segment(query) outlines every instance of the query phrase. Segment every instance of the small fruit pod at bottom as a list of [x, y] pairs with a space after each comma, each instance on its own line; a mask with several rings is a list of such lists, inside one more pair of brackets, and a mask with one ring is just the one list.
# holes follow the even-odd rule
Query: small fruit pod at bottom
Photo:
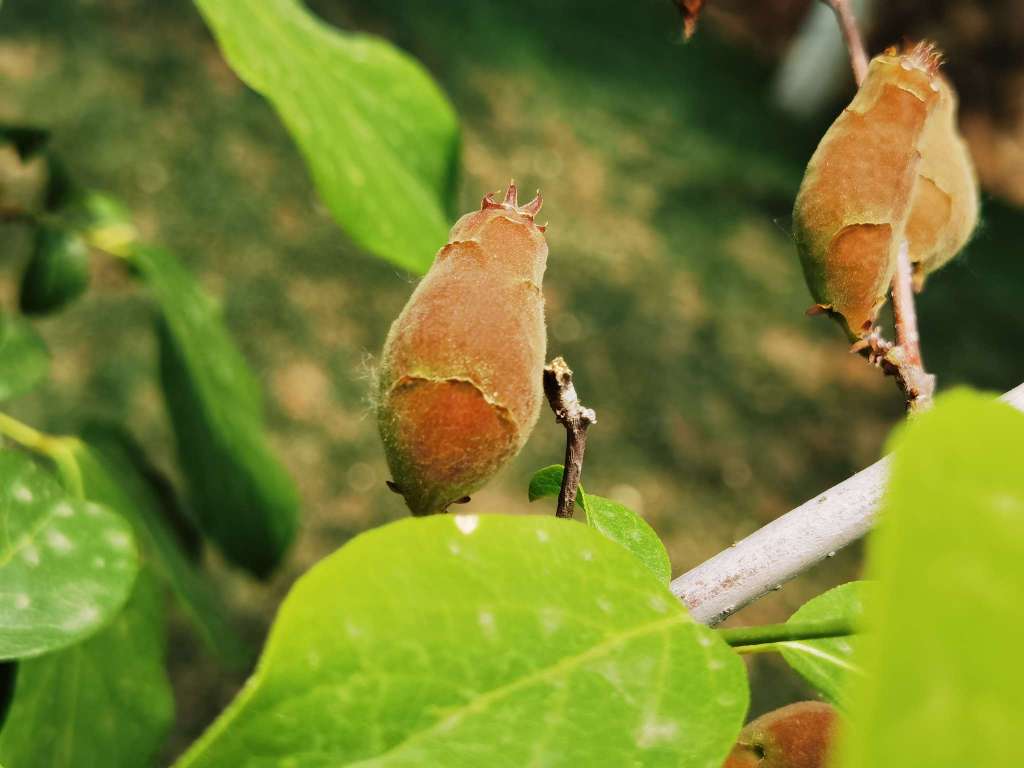
[[414, 515], [436, 514], [479, 488], [522, 448], [538, 417], [543, 399], [542, 380], [546, 340], [541, 284], [548, 251], [543, 232], [533, 221], [541, 200], [518, 206], [514, 184], [502, 204], [486, 197], [481, 210], [463, 216], [452, 229], [449, 243], [439, 251], [431, 268], [391, 327], [384, 348], [378, 378], [378, 422], [393, 480], [391, 487], [402, 494]]
[[808, 701], [791, 704], [766, 714], [745, 725], [723, 768], [826, 768], [838, 718], [836, 710], [831, 706], [821, 702]]
[[932, 47], [923, 43], [903, 55], [892, 50], [872, 59], [866, 77], [853, 100], [824, 135], [808, 166], [794, 206], [794, 232], [807, 284], [819, 309], [827, 311], [840, 322], [851, 341], [861, 338], [871, 331], [891, 283], [921, 160], [918, 146], [930, 117], [939, 100], [938, 56]]

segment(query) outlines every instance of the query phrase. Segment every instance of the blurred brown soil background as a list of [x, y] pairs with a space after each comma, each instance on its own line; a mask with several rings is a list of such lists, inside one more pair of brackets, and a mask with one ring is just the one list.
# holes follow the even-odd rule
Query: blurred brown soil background
[[[809, 3], [715, 1], [693, 43], [681, 45], [678, 17], [667, 0], [636, 3], [526, 0], [515, 4], [457, 0], [437, 4], [316, 0], [310, 5], [331, 24], [384, 35], [422, 60], [452, 98], [465, 131], [460, 206], [467, 211], [513, 176], [526, 189], [543, 188], [551, 254], [545, 283], [551, 355], [563, 354], [574, 368], [581, 397], [600, 414], [590, 434], [584, 483], [642, 513], [666, 540], [676, 575], [878, 458], [901, 409], [896, 387], [847, 351], [838, 328], [802, 314], [810, 302], [788, 233], [791, 204], [806, 160], [852, 86], [838, 83], [834, 101], [801, 122], [778, 111], [770, 97], [775, 68]], [[251, 583], [207, 556], [247, 634], [257, 646], [281, 597], [297, 576], [358, 532], [405, 515], [401, 500], [385, 488], [387, 473], [366, 394], [375, 356], [414, 279], [354, 249], [320, 205], [299, 155], [268, 105], [232, 75], [189, 1], [12, 0], [0, 12], [0, 121], [47, 124], [73, 173], [86, 184], [118, 194], [133, 209], [145, 237], [171, 247], [222, 304], [229, 325], [266, 388], [273, 444], [299, 483], [304, 503], [304, 530], [284, 569], [267, 584]], [[890, 2], [868, 35], [875, 49], [903, 35], [934, 38], [949, 52], [948, 72], [961, 89], [966, 130], [986, 186], [983, 229], [958, 261], [931, 280], [920, 304], [925, 359], [944, 387], [963, 382], [1002, 391], [1024, 380], [1024, 259], [1022, 255], [1024, 181], [1024, 6], [1006, 2]], [[100, 262], [88, 297], [40, 326], [54, 354], [53, 378], [12, 412], [51, 432], [73, 431], [85, 416], [101, 415], [126, 422], [168, 474], [175, 474], [170, 436], [156, 383], [150, 308], [136, 286], [115, 264]], [[218, 669], [178, 619], [169, 654], [180, 714], [168, 755], [186, 745], [233, 695], [245, 674]], [[546, 412], [521, 457], [465, 511], [522, 513], [554, 510], [526, 500], [526, 482], [534, 469], [561, 460], [563, 433]], [[856, 546], [742, 613], [735, 622], [781, 621], [810, 596], [857, 575], [859, 552]], [[809, 693], [778, 660], [766, 656], [753, 661], [753, 715]], [[7, 226], [0, 294], [11, 308], [29, 239]]]

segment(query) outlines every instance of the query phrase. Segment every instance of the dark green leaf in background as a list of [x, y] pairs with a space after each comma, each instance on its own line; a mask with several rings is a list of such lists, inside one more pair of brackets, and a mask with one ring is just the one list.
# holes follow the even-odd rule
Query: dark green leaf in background
[[184, 268], [166, 251], [142, 246], [134, 251], [133, 261], [160, 309], [158, 332], [161, 382], [176, 438], [179, 461], [188, 482], [192, 506], [204, 531], [212, 538], [229, 559], [259, 576], [266, 576], [280, 560], [295, 535], [299, 520], [299, 501], [294, 483], [270, 450], [264, 434], [260, 387], [227, 331], [215, 307]]
[[[830, 701], [845, 707], [851, 677], [864, 675], [854, 658], [863, 639], [859, 634], [846, 637], [842, 637], [783, 642], [776, 644], [788, 664]], [[874, 585], [868, 582], [858, 581], [838, 586], [812, 599], [799, 608], [789, 620], [790, 624], [846, 619], [856, 626], [863, 623], [866, 599]]]
[[331, 28], [307, 11], [297, 0], [195, 0], [230, 65], [248, 85], [268, 98], [300, 147], [322, 197], [336, 220], [354, 241], [372, 253], [416, 273], [425, 273], [436, 251], [446, 242], [459, 148], [458, 120], [446, 97], [420, 63], [381, 38]]
[[511, 768], [526, 766], [720, 766], [739, 730], [748, 703], [743, 663], [713, 631], [692, 621], [681, 604], [631, 553], [584, 526], [553, 518], [449, 515], [400, 521], [358, 536], [299, 580], [280, 609], [256, 673], [234, 703], [178, 763], [179, 768], [236, 768], [243, 765], [340, 766], [425, 766]]
[[49, 370], [50, 356], [44, 341], [28, 322], [19, 317], [0, 311], [0, 401], [8, 399], [29, 391], [45, 378]]
[[[607, 498], [585, 493], [581, 484], [577, 491], [576, 505], [584, 514], [588, 525], [630, 550], [660, 579], [667, 583], [671, 577], [671, 564], [665, 547], [656, 533], [644, 519], [624, 506]], [[562, 465], [551, 465], [536, 472], [530, 480], [528, 494], [531, 502], [543, 497], [555, 497], [559, 495], [563, 471]]]
[[933, 410], [915, 418], [898, 432], [892, 444], [894, 459], [878, 530], [869, 539], [867, 572], [879, 584], [867, 609], [868, 626], [858, 658], [867, 674], [852, 681], [849, 731], [843, 735], [839, 765], [849, 768], [896, 766], [903, 768], [956, 768], [1021, 765], [1020, 736], [1024, 722], [1024, 666], [1019, 659], [1024, 640], [1024, 415], [987, 395], [962, 390], [939, 397]]
[[74, 452], [74, 457], [80, 470], [84, 492], [88, 499], [100, 502], [121, 513], [134, 524], [144, 555], [150, 562], [154, 571], [164, 577], [203, 638], [225, 664], [238, 667], [250, 659], [251, 653], [230, 625], [227, 610], [213, 586], [189, 558], [163, 514], [160, 502], [148, 481], [139, 471], [129, 452], [140, 451], [141, 447], [120, 431], [109, 427], [93, 426], [84, 433], [85, 442], [79, 443]]
[[44, 314], [60, 309], [84, 293], [88, 285], [90, 276], [90, 254], [88, 246], [81, 235], [71, 230], [42, 224], [36, 231], [34, 250], [22, 279], [19, 300], [20, 310], [30, 314]]
[[14, 697], [6, 723], [0, 733], [0, 762], [19, 768], [151, 768], [172, 721], [174, 702], [164, 668], [165, 640], [164, 599], [161, 587], [148, 569], [141, 570], [130, 601], [110, 625], [86, 641], [69, 648], [19, 663]]
[[0, 451], [0, 660], [34, 656], [81, 641], [111, 621], [127, 600], [139, 565], [132, 529], [124, 519], [106, 507], [67, 496], [56, 479], [24, 454], [10, 450]]

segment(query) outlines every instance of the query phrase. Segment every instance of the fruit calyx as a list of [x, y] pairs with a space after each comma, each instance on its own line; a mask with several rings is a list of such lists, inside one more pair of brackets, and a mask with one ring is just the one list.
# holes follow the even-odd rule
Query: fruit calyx
[[511, 179], [504, 198], [500, 203], [496, 200], [493, 193], [489, 192], [482, 198], [481, 210], [496, 208], [502, 208], [527, 217], [532, 220], [539, 212], [543, 203], [543, 198], [539, 189], [534, 198], [528, 202], [520, 206], [518, 202], [518, 190], [515, 181]]

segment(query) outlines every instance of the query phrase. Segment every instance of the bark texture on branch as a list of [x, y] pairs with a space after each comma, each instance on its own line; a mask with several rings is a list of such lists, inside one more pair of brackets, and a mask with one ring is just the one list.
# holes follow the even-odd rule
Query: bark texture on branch
[[[784, 515], [695, 568], [673, 580], [670, 590], [686, 604], [695, 620], [711, 625], [716, 625], [735, 612], [863, 536], [872, 526], [883, 495], [891, 458], [886, 457]], [[1004, 395], [1000, 399], [1024, 412], [1024, 383]]]
[[557, 357], [545, 367], [543, 374], [543, 386], [546, 397], [558, 423], [564, 426], [566, 433], [566, 446], [563, 475], [557, 506], [556, 517], [573, 518], [575, 501], [582, 471], [582, 465], [586, 444], [586, 429], [597, 421], [594, 410], [586, 407], [580, 402], [574, 386], [572, 371], [562, 357]]

